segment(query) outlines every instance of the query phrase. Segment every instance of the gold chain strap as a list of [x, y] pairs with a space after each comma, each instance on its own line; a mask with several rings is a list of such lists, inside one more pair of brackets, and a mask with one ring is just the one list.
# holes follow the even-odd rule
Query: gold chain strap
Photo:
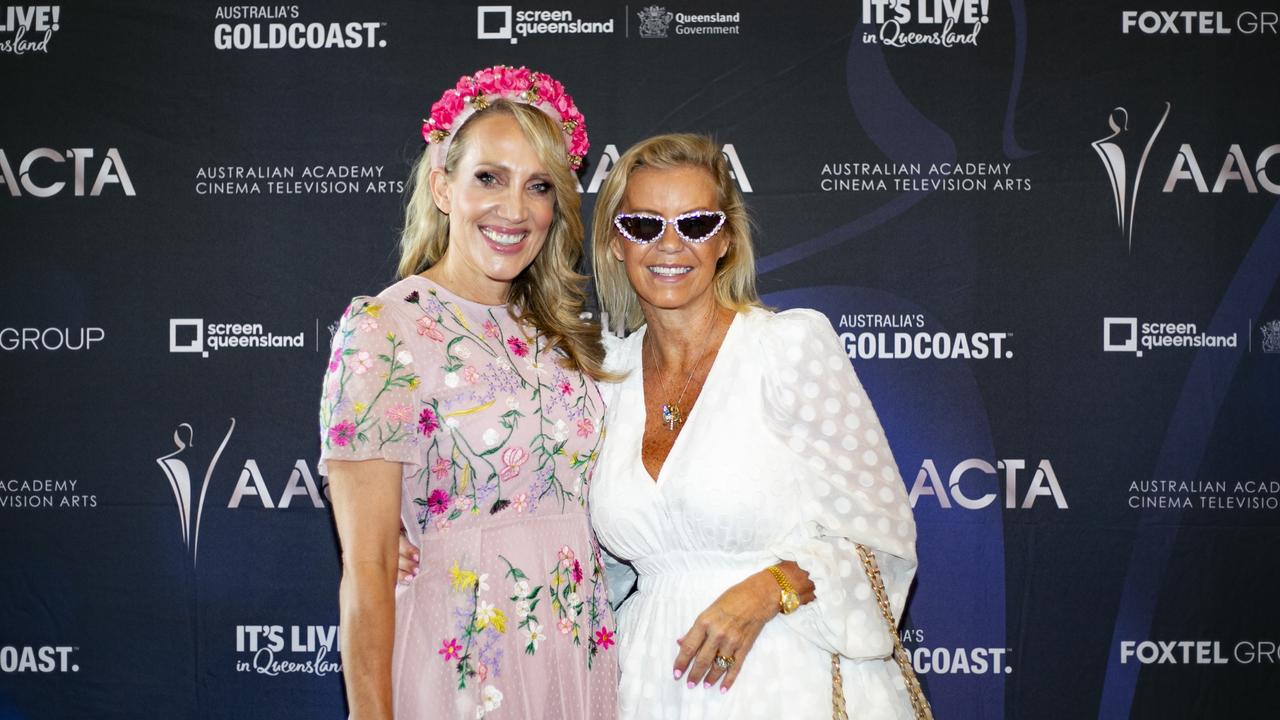
[[[856, 549], [877, 599], [877, 603], [893, 641], [894, 650], [893, 655], [903, 677], [916, 720], [933, 720], [932, 712], [911, 662], [911, 658], [902, 644], [892, 610], [876, 559], [871, 550], [860, 544], [855, 544]], [[838, 654], [832, 654], [833, 712], [833, 720], [848, 720], [848, 716], [843, 693], [843, 683]]]

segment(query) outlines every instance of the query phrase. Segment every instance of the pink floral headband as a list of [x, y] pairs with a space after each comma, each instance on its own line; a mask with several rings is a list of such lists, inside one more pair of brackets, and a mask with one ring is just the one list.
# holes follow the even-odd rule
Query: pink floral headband
[[584, 121], [571, 96], [566, 93], [561, 83], [543, 73], [533, 72], [524, 67], [516, 68], [500, 65], [478, 71], [472, 75], [461, 77], [454, 88], [445, 91], [440, 100], [432, 105], [429, 119], [424, 120], [423, 139], [432, 146], [433, 166], [443, 168], [450, 140], [456, 132], [474, 113], [487, 107], [495, 99], [505, 99], [530, 105], [542, 111], [561, 125], [565, 138], [569, 165], [574, 172], [580, 168], [589, 147]]

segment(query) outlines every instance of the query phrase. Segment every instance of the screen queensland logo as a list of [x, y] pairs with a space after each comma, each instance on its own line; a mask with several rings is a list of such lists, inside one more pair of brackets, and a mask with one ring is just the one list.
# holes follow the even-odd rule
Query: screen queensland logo
[[173, 431], [171, 442], [173, 449], [156, 457], [155, 461], [173, 493], [178, 513], [181, 540], [194, 566], [198, 558], [200, 532], [209, 493], [214, 492], [214, 503], [219, 505], [225, 500], [227, 509], [255, 508], [271, 510], [287, 510], [293, 507], [319, 509], [327, 508], [328, 487], [317, 483], [308, 461], [298, 458], [289, 470], [287, 480], [263, 471], [257, 459], [231, 452], [233, 467], [239, 467], [238, 479], [228, 492], [225, 483], [211, 489], [212, 482], [236, 430], [236, 418], [230, 418], [226, 431], [219, 437], [215, 433], [210, 441], [201, 440], [201, 448], [206, 450], [211, 446], [217, 447], [208, 458], [196, 457], [196, 426], [185, 422], [177, 424]]
[[42, 6], [10, 5], [0, 8], [0, 53], [19, 55], [35, 52], [48, 53], [50, 41], [60, 28], [61, 6]]
[[990, 0], [862, 0], [861, 25], [875, 30], [862, 30], [861, 41], [867, 44], [877, 44], [889, 47], [904, 47], [916, 45], [931, 45], [945, 47], [976, 46], [982, 29], [989, 21]]
[[226, 51], [255, 50], [314, 50], [383, 48], [388, 45], [383, 32], [387, 23], [364, 18], [316, 19], [304, 15], [298, 5], [267, 6], [218, 6], [214, 13], [213, 45], [216, 49]]
[[1141, 358], [1147, 352], [1186, 349], [1234, 350], [1240, 347], [1239, 332], [1233, 332], [1227, 335], [1210, 334], [1202, 331], [1197, 323], [1191, 322], [1141, 321], [1136, 317], [1105, 317], [1103, 321], [1103, 351], [1130, 354]]
[[308, 349], [308, 333], [311, 337], [310, 348], [318, 353], [318, 319], [313, 320], [311, 332], [294, 326], [284, 330], [266, 328], [262, 322], [242, 321], [229, 322], [213, 321], [207, 322], [201, 318], [170, 318], [169, 323], [169, 352], [180, 354], [198, 354], [204, 358], [209, 358], [211, 353], [226, 351], [295, 351]]
[[950, 332], [931, 327], [924, 314], [891, 314], [856, 313], [840, 315], [836, 325], [843, 348], [851, 360], [869, 359], [960, 360], [999, 360], [1013, 358], [1012, 333], [1002, 331]]
[[246, 624], [235, 627], [236, 671], [271, 676], [290, 674], [301, 674], [323, 676], [340, 673], [342, 668], [339, 652], [339, 627], [335, 625], [320, 625]]
[[567, 37], [611, 35], [615, 33], [616, 22], [612, 15], [593, 11], [584, 16], [566, 8], [527, 8], [508, 5], [479, 5], [476, 14], [476, 38], [482, 40], [501, 40], [514, 45], [523, 39], [551, 37], [563, 40]]

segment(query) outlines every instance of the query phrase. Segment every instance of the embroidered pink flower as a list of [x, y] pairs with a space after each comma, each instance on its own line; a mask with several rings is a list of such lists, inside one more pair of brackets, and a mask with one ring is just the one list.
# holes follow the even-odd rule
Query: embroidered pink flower
[[491, 320], [486, 320], [482, 326], [484, 335], [493, 338], [498, 338], [500, 334], [498, 326]]
[[571, 395], [573, 391], [572, 384], [567, 380], [560, 380], [558, 387], [559, 392], [563, 395]]
[[567, 634], [571, 632], [573, 628], [573, 622], [567, 616], [559, 620], [557, 624], [559, 630], [561, 634]]
[[412, 409], [409, 405], [402, 403], [396, 403], [389, 407], [385, 413], [384, 416], [387, 421], [394, 424], [406, 423], [411, 421], [413, 416]]
[[524, 493], [521, 493], [514, 496], [511, 500], [512, 506], [517, 513], [521, 513], [528, 508], [528, 495]]
[[434, 524], [438, 532], [442, 533], [448, 531], [451, 526], [451, 521], [446, 517], [440, 517], [435, 520]]
[[478, 383], [480, 379], [480, 375], [477, 369], [473, 366], [467, 366], [463, 368], [462, 374], [464, 381], [468, 384], [474, 384]]
[[529, 351], [528, 344], [518, 337], [512, 335], [507, 338], [506, 342], [511, 352], [518, 357], [523, 357], [527, 356]]
[[529, 460], [530, 454], [523, 447], [513, 446], [506, 449], [500, 454], [500, 459], [503, 464], [503, 468], [499, 473], [499, 479], [502, 481], [509, 481], [518, 476], [522, 465]]
[[606, 650], [615, 644], [614, 641], [614, 633], [610, 631], [607, 627], [602, 626], [595, 634], [595, 639], [597, 646], [604, 650]]
[[424, 315], [418, 318], [415, 322], [417, 329], [417, 333], [422, 336], [425, 336], [437, 342], [443, 342], [444, 336], [438, 327], [438, 323], [433, 318]]
[[558, 555], [562, 568], [567, 570], [571, 567], [575, 557], [574, 551], [569, 546], [565, 545], [559, 551]]
[[487, 665], [482, 662], [478, 662], [474, 668], [479, 682], [484, 682], [487, 678], [489, 674], [489, 669]]
[[579, 560], [575, 559], [573, 562], [572, 573], [573, 582], [576, 584], [581, 583], [583, 579], [583, 572]]
[[379, 326], [377, 320], [371, 317], [364, 317], [358, 323], [358, 329], [362, 332], [367, 333], [376, 331]]
[[437, 417], [431, 408], [424, 408], [420, 414], [418, 423], [421, 434], [430, 437], [433, 432], [439, 429], [439, 422]]
[[334, 350], [332, 357], [328, 366], [329, 371], [332, 372], [336, 371], [339, 367], [341, 363], [341, 359], [343, 350], [340, 348]]
[[590, 437], [595, 431], [594, 422], [589, 418], [583, 418], [578, 421], [577, 426], [577, 434], [579, 437], [586, 438]]
[[456, 659], [461, 655], [462, 648], [457, 639], [458, 638], [452, 638], [442, 642], [442, 647], [438, 650], [438, 654], [442, 656], [445, 661]]
[[356, 427], [351, 421], [343, 421], [330, 427], [328, 433], [330, 440], [335, 444], [341, 447], [346, 446], [351, 442], [355, 435]]
[[438, 457], [431, 467], [431, 470], [437, 480], [440, 480], [447, 476], [451, 468], [451, 462], [447, 459], [443, 457]]
[[351, 356], [351, 369], [354, 374], [358, 375], [362, 375], [373, 367], [373, 358], [369, 352], [365, 351], [360, 351]]
[[442, 489], [437, 488], [430, 493], [427, 499], [427, 507], [432, 514], [439, 515], [445, 512], [448, 508], [450, 500], [448, 493]]

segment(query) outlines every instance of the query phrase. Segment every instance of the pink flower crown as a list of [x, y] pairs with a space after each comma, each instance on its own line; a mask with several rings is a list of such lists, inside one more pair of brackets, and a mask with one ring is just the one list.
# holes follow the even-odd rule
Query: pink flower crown
[[570, 95], [566, 93], [562, 84], [544, 73], [533, 72], [524, 67], [514, 68], [498, 65], [460, 78], [455, 87], [445, 91], [440, 99], [432, 105], [429, 119], [424, 120], [423, 139], [434, 147], [433, 166], [443, 167], [449, 141], [458, 128], [476, 112], [485, 108], [495, 99], [504, 99], [524, 103], [537, 108], [559, 123], [564, 134], [569, 166], [575, 171], [580, 169], [589, 147], [584, 119]]

